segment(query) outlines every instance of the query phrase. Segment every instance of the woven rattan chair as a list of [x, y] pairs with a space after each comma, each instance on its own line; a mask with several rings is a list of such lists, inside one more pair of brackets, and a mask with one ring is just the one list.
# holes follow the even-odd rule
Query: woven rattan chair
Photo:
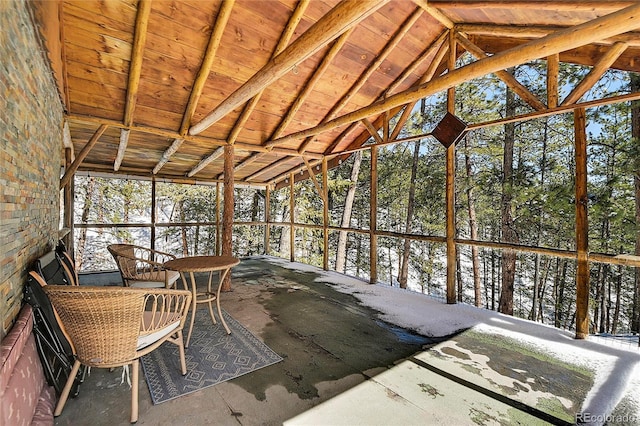
[[44, 288], [73, 346], [76, 358], [70, 376], [61, 394], [53, 415], [58, 416], [63, 410], [76, 374], [81, 365], [93, 367], [108, 368], [131, 365], [131, 424], [138, 420], [138, 392], [139, 358], [155, 349], [167, 340], [179, 347], [180, 362], [182, 375], [186, 374], [186, 366], [182, 331], [191, 300], [191, 293], [185, 290], [108, 287], [47, 285]]
[[165, 262], [176, 258], [174, 255], [144, 247], [127, 244], [111, 244], [107, 248], [112, 255], [122, 276], [123, 284], [130, 287], [149, 288], [156, 288], [160, 287], [171, 288], [180, 277], [179, 272], [165, 270], [163, 266]]

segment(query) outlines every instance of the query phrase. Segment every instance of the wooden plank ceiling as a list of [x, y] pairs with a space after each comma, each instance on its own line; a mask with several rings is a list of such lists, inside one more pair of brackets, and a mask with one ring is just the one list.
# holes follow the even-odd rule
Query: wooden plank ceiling
[[[78, 166], [82, 170], [207, 181], [222, 179], [223, 166], [222, 145], [235, 144], [235, 181], [270, 185], [327, 155], [359, 146], [369, 138], [371, 128], [380, 128], [385, 118], [429, 93], [438, 92], [478, 74], [493, 72], [537, 58], [558, 54], [560, 60], [589, 65], [602, 64], [608, 54], [607, 67], [640, 72], [640, 18], [638, 1], [512, 1], [380, 0], [376, 1], [298, 0], [173, 1], [167, 0], [63, 0], [55, 6], [44, 0], [36, 5], [36, 15], [66, 112], [70, 138], [76, 157], [99, 129], [103, 132]], [[447, 77], [447, 51], [451, 34], [458, 40], [457, 55], [468, 49], [488, 65], [456, 70]], [[548, 100], [528, 99], [533, 109], [546, 109]]]

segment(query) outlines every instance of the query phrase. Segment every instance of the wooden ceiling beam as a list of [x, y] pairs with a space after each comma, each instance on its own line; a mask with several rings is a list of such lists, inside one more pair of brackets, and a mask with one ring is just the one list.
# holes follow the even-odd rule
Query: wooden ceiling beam
[[208, 42], [202, 62], [193, 84], [179, 131], [180, 135], [186, 135], [204, 87], [209, 76], [225, 29], [236, 0], [223, 0], [216, 18], [215, 23]]
[[[287, 112], [285, 116], [280, 122], [270, 139], [280, 137], [312, 91], [316, 84], [324, 74], [333, 60], [343, 47], [353, 30], [353, 27], [341, 35], [332, 45], [327, 53], [323, 58], [319, 66], [315, 69], [311, 78], [306, 83]], [[234, 167], [234, 172], [238, 171], [266, 155], [262, 153], [256, 153]]]
[[291, 160], [291, 157], [285, 157], [273, 163], [269, 166], [257, 171], [251, 175], [246, 177], [245, 180], [249, 181], [253, 181], [254, 180], [258, 177], [268, 172], [285, 164]]
[[153, 174], [157, 174], [170, 158], [178, 150], [185, 140], [191, 120], [195, 111], [204, 86], [209, 76], [222, 36], [235, 2], [235, 0], [225, 0], [221, 4], [217, 17], [206, 48], [202, 63], [192, 86], [179, 131], [179, 137], [175, 138], [172, 144], [163, 154], [160, 160], [153, 169]]
[[548, 108], [554, 108], [558, 106], [559, 99], [559, 54], [557, 53], [551, 55], [547, 57], [547, 74], [546, 78], [547, 98], [547, 102]]
[[[160, 136], [172, 139], [181, 138], [178, 132], [168, 130], [154, 127], [142, 126], [133, 124], [129, 126], [124, 125], [120, 121], [78, 114], [67, 114], [66, 117], [70, 122], [97, 124], [105, 124], [112, 127]], [[208, 137], [196, 136], [188, 136], [188, 135], [183, 138], [188, 141], [203, 142], [220, 146], [226, 144], [225, 140]]]
[[[284, 51], [294, 34], [297, 27], [305, 12], [310, 0], [301, 0], [298, 4], [288, 22], [270, 59], [272, 60], [277, 56]], [[228, 143], [232, 144], [236, 141], [237, 137], [257, 105], [266, 87], [260, 90], [249, 102], [245, 107], [233, 127], [228, 138]]]
[[430, 6], [445, 9], [456, 9], [460, 8], [465, 9], [527, 9], [542, 10], [565, 11], [592, 11], [596, 9], [608, 8], [609, 10], [614, 11], [631, 6], [636, 2], [632, 0], [610, 0], [606, 1], [592, 0], [571, 1], [557, 0], [538, 0], [534, 1], [528, 0], [460, 0], [456, 1], [444, 0], [429, 0]]
[[158, 173], [164, 165], [168, 162], [170, 158], [180, 147], [185, 139], [177, 138], [173, 140], [173, 141], [169, 148], [166, 149], [162, 155], [161, 158], [152, 171], [154, 175]]
[[590, 71], [574, 89], [566, 97], [562, 102], [561, 105], [567, 105], [574, 104], [581, 99], [583, 95], [587, 93], [625, 50], [628, 47], [626, 43], [619, 42], [614, 45], [593, 67]]
[[[427, 70], [423, 75], [418, 82], [418, 84], [422, 84], [432, 79], [435, 74], [442, 63], [449, 48], [448, 38], [449, 31], [443, 31], [443, 32], [436, 42], [428, 49], [431, 51], [437, 47], [438, 48]], [[397, 122], [390, 136], [391, 140], [395, 140], [409, 118], [413, 109], [417, 102], [418, 101], [414, 101], [405, 105], [403, 113]]]
[[377, 144], [383, 143], [383, 138], [379, 135], [378, 131], [374, 126], [367, 118], [364, 119], [360, 121], [365, 125], [369, 133], [375, 140]]
[[[499, 78], [515, 93], [535, 110], [544, 110], [547, 106], [542, 102], [512, 75], [504, 70], [497, 70], [494, 74]], [[482, 49], [473, 43], [462, 33], [457, 33], [457, 42], [464, 47], [466, 51], [473, 55], [477, 60], [482, 59], [488, 56]]]
[[[335, 117], [359, 91], [364, 85], [374, 72], [378, 71], [379, 67], [400, 42], [411, 29], [424, 12], [422, 8], [416, 8], [412, 14], [405, 20], [391, 38], [385, 45], [382, 51], [376, 57], [371, 64], [368, 65], [365, 70], [357, 79], [337, 103], [332, 106], [332, 107], [322, 120], [321, 124]], [[304, 153], [314, 138], [306, 138], [298, 148], [300, 153]]]
[[435, 19], [448, 29], [453, 29], [455, 24], [452, 20], [436, 7], [429, 4], [428, 0], [413, 0], [415, 4], [416, 4], [424, 10]]
[[[272, 55], [272, 59], [283, 51], [289, 43], [311, 0], [301, 0], [294, 11], [287, 24]], [[258, 104], [264, 92], [264, 88], [252, 98], [245, 106], [239, 117], [236, 121], [227, 139], [228, 144], [234, 144], [240, 132]], [[261, 154], [256, 154], [242, 163], [249, 164], [259, 158]], [[234, 173], [241, 168], [237, 165], [233, 167]], [[224, 177], [224, 173], [222, 173], [216, 178], [220, 179]]]
[[390, 0], [361, 0], [355, 1], [341, 2], [326, 14], [279, 55], [271, 60], [238, 89], [223, 101], [201, 121], [190, 128], [189, 134], [196, 135], [202, 132], [218, 121], [239, 106], [250, 99], [261, 90], [280, 78], [289, 71], [297, 64], [307, 59], [331, 41], [350, 28], [356, 25], [387, 3]]
[[[565, 26], [527, 26], [509, 25], [487, 24], [476, 24], [466, 23], [456, 25], [456, 29], [460, 32], [468, 35], [528, 39], [534, 39], [544, 37], [555, 32], [569, 28]], [[600, 40], [595, 40], [592, 44], [611, 45], [617, 42], [625, 42], [631, 47], [640, 47], [640, 38], [637, 33], [629, 33], [625, 34], [620, 34]]]
[[635, 4], [622, 10], [552, 34], [517, 47], [503, 51], [447, 73], [428, 82], [369, 105], [317, 126], [288, 135], [270, 142], [273, 145], [286, 143], [334, 129], [368, 117], [380, 114], [385, 111], [419, 99], [433, 95], [463, 82], [501, 70], [560, 52], [577, 48], [590, 43], [636, 29], [640, 26], [640, 4]]
[[225, 147], [223, 146], [217, 148], [214, 152], [205, 158], [200, 161], [192, 170], [187, 173], [187, 177], [192, 177], [207, 166], [207, 165], [218, 158], [225, 153]]
[[[124, 126], [130, 126], [133, 122], [133, 116], [137, 101], [144, 50], [147, 34], [147, 30], [151, 8], [151, 0], [139, 0], [135, 23], [134, 38], [129, 69], [126, 100], [123, 121]], [[124, 158], [125, 152], [128, 144], [129, 134], [128, 130], [122, 129], [117, 153], [113, 167], [114, 171], [118, 171]]]
[[108, 126], [104, 124], [100, 126], [78, 154], [73, 162], [65, 172], [63, 176], [60, 181], [60, 190], [67, 186], [82, 163], [93, 147], [108, 127]]
[[128, 143], [130, 132], [131, 130], [121, 129], [118, 149], [114, 163], [113, 167], [114, 171], [118, 171], [124, 158], [125, 153]]

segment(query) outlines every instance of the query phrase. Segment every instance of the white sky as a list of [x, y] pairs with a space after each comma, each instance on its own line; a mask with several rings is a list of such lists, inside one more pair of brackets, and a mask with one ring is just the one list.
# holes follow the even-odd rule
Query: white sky
[[270, 257], [269, 261], [276, 261], [282, 266], [292, 269], [320, 273], [321, 277], [316, 281], [334, 284], [337, 290], [353, 295], [366, 305], [381, 312], [381, 319], [389, 323], [412, 330], [429, 337], [446, 336], [473, 327], [475, 331], [503, 335], [529, 345], [562, 361], [583, 366], [593, 371], [595, 383], [582, 405], [582, 412], [591, 414], [593, 419], [599, 416], [606, 418], [624, 396], [629, 397], [640, 413], [640, 350], [637, 346], [610, 342], [594, 337], [583, 340], [576, 340], [572, 332], [464, 304], [449, 305], [438, 299], [418, 293], [382, 284], [374, 285], [331, 271], [322, 271], [315, 267]]

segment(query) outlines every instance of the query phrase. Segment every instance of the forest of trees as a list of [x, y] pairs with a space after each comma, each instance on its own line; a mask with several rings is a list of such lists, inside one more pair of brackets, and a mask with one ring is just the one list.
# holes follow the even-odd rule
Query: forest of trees
[[[571, 251], [575, 249], [575, 170], [573, 114], [567, 113], [504, 125], [483, 127], [468, 132], [456, 147], [456, 235], [458, 239], [507, 243]], [[148, 246], [155, 231], [155, 248], [181, 255], [213, 254], [219, 241], [221, 185], [187, 185], [156, 183], [156, 216], [151, 213], [152, 182], [147, 180], [117, 179], [87, 175], [75, 177], [75, 254], [82, 271], [114, 268], [105, 246], [119, 240]], [[434, 138], [426, 137], [415, 141], [386, 145], [377, 149], [377, 281], [396, 286], [444, 298], [446, 277], [445, 210], [445, 148]], [[576, 259], [458, 243], [456, 280], [459, 301], [569, 329], [575, 326]], [[612, 254], [639, 254], [640, 171], [639, 114], [637, 105], [628, 102], [587, 109], [588, 135], [589, 252]], [[370, 280], [370, 248], [371, 150], [356, 152], [328, 172], [329, 269]], [[288, 186], [267, 195], [263, 188], [237, 187], [235, 193], [234, 253], [238, 256], [268, 254], [290, 258], [290, 191]], [[640, 273], [633, 267], [591, 262], [590, 285], [591, 333], [629, 333], [638, 331]], [[481, 123], [532, 110], [492, 75], [456, 87], [456, 116], [468, 123]], [[309, 178], [294, 185], [294, 260], [323, 267], [323, 200]], [[422, 100], [400, 133], [399, 138], [429, 133], [446, 113], [446, 95]], [[583, 99], [599, 98], [639, 90], [639, 76], [610, 70]], [[534, 63], [509, 70], [518, 80], [541, 99], [546, 99], [545, 63]], [[561, 64], [561, 98], [588, 72], [588, 68]], [[265, 239], [267, 206], [269, 215], [268, 243]]]

